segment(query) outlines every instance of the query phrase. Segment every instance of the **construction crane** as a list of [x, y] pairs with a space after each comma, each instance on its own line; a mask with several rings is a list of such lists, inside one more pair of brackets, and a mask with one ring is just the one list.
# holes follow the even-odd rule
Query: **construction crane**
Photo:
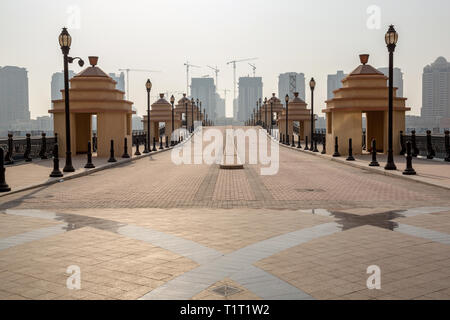
[[120, 72], [125, 71], [126, 73], [126, 86], [127, 84], [126, 92], [127, 90], [126, 94], [127, 100], [130, 100], [129, 91], [129, 73], [130, 71], [135, 72], [162, 72], [160, 71], [155, 70], [137, 69], [133, 69], [127, 68], [129, 69], [119, 69]]
[[256, 70], [256, 66], [254, 64], [248, 63], [252, 68], [253, 70], [253, 77], [255, 77]]
[[189, 68], [191, 67], [200, 68], [200, 66], [193, 65], [191, 64], [187, 61], [187, 62], [183, 64], [186, 66], [186, 72], [187, 82], [186, 93], [188, 97], [189, 95]]
[[214, 70], [215, 74], [216, 81], [215, 85], [216, 83], [216, 90], [218, 90], [218, 74], [220, 70], [216, 67], [218, 66], [214, 67], [212, 67], [208, 65], [207, 67], [208, 67], [213, 70]]
[[236, 99], [236, 63], [239, 62], [249, 61], [259, 59], [257, 58], [248, 58], [246, 59], [234, 60], [227, 62], [227, 65], [232, 64], [233, 64], [233, 68], [234, 84], [234, 99]]

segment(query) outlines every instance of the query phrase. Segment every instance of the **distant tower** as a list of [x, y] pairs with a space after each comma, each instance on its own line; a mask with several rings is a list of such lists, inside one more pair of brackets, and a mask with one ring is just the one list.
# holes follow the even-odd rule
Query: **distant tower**
[[278, 88], [278, 97], [283, 97], [282, 102], [284, 105], [284, 98], [287, 93], [292, 100], [294, 97], [294, 93], [297, 92], [299, 93], [299, 97], [303, 100], [305, 100], [305, 77], [303, 73], [288, 72], [279, 75]]
[[[51, 84], [51, 100], [55, 100], [62, 99], [62, 95], [61, 90], [65, 89], [64, 88], [64, 76], [63, 72], [57, 72], [52, 75]], [[75, 74], [72, 70], [69, 70], [69, 80], [76, 75]], [[52, 107], [53, 109], [53, 102], [51, 102]], [[70, 87], [70, 83], [69, 81], [69, 85]]]
[[[396, 95], [398, 97], [403, 97], [403, 74], [400, 68], [394, 68], [394, 87], [397, 88], [398, 88]], [[385, 67], [384, 67], [377, 69], [381, 72], [386, 76], [389, 77], [389, 68]]]
[[263, 85], [261, 77], [240, 77], [238, 85], [239, 86], [238, 105], [237, 116], [236, 114], [235, 119], [243, 122], [249, 119], [253, 111], [256, 106], [256, 101], [262, 98], [262, 91]]
[[438, 57], [434, 63], [425, 67], [423, 71], [423, 89], [422, 98], [423, 100], [421, 112], [422, 117], [437, 118], [443, 117], [446, 118], [450, 117], [450, 101], [449, 97], [450, 91], [450, 65], [444, 57]]
[[335, 74], [328, 75], [327, 82], [327, 100], [329, 100], [333, 99], [334, 95], [333, 91], [342, 88], [342, 81], [347, 75], [342, 71], [337, 71], [337, 73]]
[[27, 69], [14, 66], [6, 66], [4, 67], [0, 67], [0, 129], [6, 130], [13, 121], [30, 121], [29, 103], [28, 82]]

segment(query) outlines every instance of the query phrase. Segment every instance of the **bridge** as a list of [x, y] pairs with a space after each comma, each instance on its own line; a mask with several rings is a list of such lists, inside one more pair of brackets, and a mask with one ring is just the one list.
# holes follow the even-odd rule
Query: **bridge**
[[[121, 150], [116, 151], [117, 162], [109, 163], [107, 158], [94, 158], [95, 169], [85, 169], [86, 155], [78, 155], [72, 160], [76, 171], [57, 178], [48, 177], [53, 168], [53, 158], [6, 166], [6, 180], [12, 191], [0, 194], [0, 258], [1, 298], [50, 299], [375, 299], [450, 299], [450, 172], [448, 163], [419, 157], [412, 160], [417, 176], [404, 176], [405, 156], [396, 156], [397, 171], [387, 173], [381, 168], [369, 167], [370, 155], [355, 156], [355, 162], [322, 153], [305, 150], [304, 142], [285, 145], [258, 126], [228, 127], [201, 127], [174, 146], [160, 144], [152, 153], [137, 155], [135, 145], [129, 158], [121, 158]], [[234, 153], [245, 152], [231, 158], [244, 164], [230, 171], [220, 165], [225, 153], [221, 154], [231, 133]], [[381, 271], [381, 290], [370, 290], [367, 285], [369, 266], [377, 266]], [[81, 273], [80, 289], [71, 290], [67, 288], [68, 268], [73, 267]], [[188, 148], [193, 152], [180, 164], [173, 160], [182, 157]], [[245, 135], [243, 149], [239, 149], [239, 131]], [[204, 143], [196, 149], [195, 140], [199, 138]], [[263, 174], [262, 169], [272, 167], [277, 169]], [[386, 161], [385, 156], [377, 155], [380, 164]], [[214, 150], [212, 141], [219, 141], [223, 138]], [[249, 161], [256, 153], [256, 161]], [[210, 164], [207, 155], [214, 161]]]

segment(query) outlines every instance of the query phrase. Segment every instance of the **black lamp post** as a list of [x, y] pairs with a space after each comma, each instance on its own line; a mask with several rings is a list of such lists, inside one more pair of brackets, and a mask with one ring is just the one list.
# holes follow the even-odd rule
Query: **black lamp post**
[[196, 100], [196, 108], [197, 106], [196, 111], [196, 119], [198, 122], [198, 112], [200, 103], [198, 97]]
[[171, 146], [174, 146], [175, 143], [174, 142], [172, 135], [174, 131], [174, 103], [175, 99], [173, 95], [172, 95], [170, 99], [170, 101], [172, 108], [171, 112], [172, 110], [171, 118], [172, 116], [171, 128], [172, 130], [170, 134], [171, 140]]
[[[289, 145], [289, 141], [288, 138], [289, 140], [288, 129], [288, 108], [289, 100], [289, 96], [287, 93], [285, 97], [286, 107], [286, 144]], [[293, 140], [293, 136], [292, 134], [292, 138]]]
[[71, 150], [70, 121], [70, 113], [69, 90], [68, 64], [73, 62], [75, 59], [79, 59], [78, 63], [81, 68], [84, 64], [84, 61], [78, 57], [73, 58], [68, 56], [70, 49], [72, 39], [66, 28], [64, 27], [58, 38], [59, 42], [64, 58], [64, 86], [65, 108], [65, 120], [66, 142], [66, 154], [64, 172], [74, 172], [75, 170], [72, 164]]
[[[185, 102], [185, 121], [186, 131], [188, 131], [188, 99], [186, 99]], [[185, 94], [184, 95], [185, 97]]]
[[388, 121], [388, 157], [386, 165], [384, 170], [396, 170], [396, 167], [394, 163], [393, 150], [393, 66], [394, 60], [393, 56], [396, 46], [398, 39], [398, 35], [393, 25], [390, 25], [389, 29], [385, 36], [385, 40], [389, 53], [389, 98]]
[[147, 142], [144, 149], [143, 153], [149, 153], [150, 151], [151, 136], [150, 131], [150, 93], [152, 86], [150, 79], [147, 79], [145, 86], [147, 91]]
[[194, 128], [194, 107], [195, 101], [193, 97], [191, 100], [191, 126], [192, 124], [191, 128], [191, 132], [193, 132]]
[[205, 127], [206, 122], [205, 124], [205, 118], [206, 112], [204, 107], [203, 112], [203, 117], [202, 122]]
[[311, 143], [311, 150], [313, 150], [312, 146], [314, 145], [314, 124], [315, 126], [314, 119], [314, 91], [316, 83], [313, 77], [310, 81], [311, 97], [311, 126], [310, 124], [311, 130], [310, 135]]
[[275, 95], [275, 93], [273, 93], [273, 96], [270, 102], [270, 135], [272, 135], [272, 131], [273, 119], [273, 102]]
[[264, 101], [265, 111], [265, 126], [267, 131], [268, 131], [267, 120], [267, 98], [266, 96]]

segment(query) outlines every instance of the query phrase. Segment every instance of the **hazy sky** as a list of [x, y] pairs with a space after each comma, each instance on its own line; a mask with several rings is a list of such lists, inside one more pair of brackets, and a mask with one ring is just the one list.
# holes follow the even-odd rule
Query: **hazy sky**
[[[325, 108], [327, 74], [342, 70], [350, 73], [359, 63], [358, 53], [367, 53], [371, 55], [369, 63], [376, 67], [387, 66], [389, 57], [383, 38], [389, 24], [393, 23], [400, 35], [394, 63], [404, 71], [404, 93], [414, 114], [419, 114], [421, 105], [421, 76], [423, 67], [442, 55], [450, 61], [450, 1], [446, 0], [345, 0], [341, 1], [329, 0], [164, 0], [108, 0], [67, 1], [63, 0], [0, 0], [0, 66], [15, 65], [28, 68], [31, 116], [46, 115], [50, 105], [50, 83], [52, 73], [62, 70], [62, 57], [57, 38], [63, 26], [68, 26], [73, 39], [70, 55], [86, 58], [90, 55], [99, 55], [99, 66], [106, 72], [118, 72], [118, 68], [133, 68], [163, 70], [160, 74], [130, 73], [130, 97], [141, 116], [146, 107], [145, 80], [150, 77], [154, 85], [153, 94], [169, 91], [186, 91], [186, 76], [183, 64], [186, 60], [204, 67], [192, 70], [191, 76], [214, 75], [205, 65], [217, 65], [219, 69], [219, 93], [224, 96], [223, 89], [229, 89], [227, 96], [227, 114], [232, 115], [233, 68], [225, 62], [234, 59], [256, 57], [257, 76], [263, 76], [264, 96], [270, 96], [272, 92], [277, 92], [278, 75], [283, 72], [304, 72], [307, 81], [313, 76], [316, 80], [316, 109]], [[251, 75], [253, 69], [245, 62], [237, 66], [237, 76]], [[380, 8], [380, 29], [375, 29], [377, 20], [367, 10], [372, 4]], [[71, 68], [77, 73], [81, 70], [75, 63]], [[311, 99], [307, 90], [307, 103]]]

